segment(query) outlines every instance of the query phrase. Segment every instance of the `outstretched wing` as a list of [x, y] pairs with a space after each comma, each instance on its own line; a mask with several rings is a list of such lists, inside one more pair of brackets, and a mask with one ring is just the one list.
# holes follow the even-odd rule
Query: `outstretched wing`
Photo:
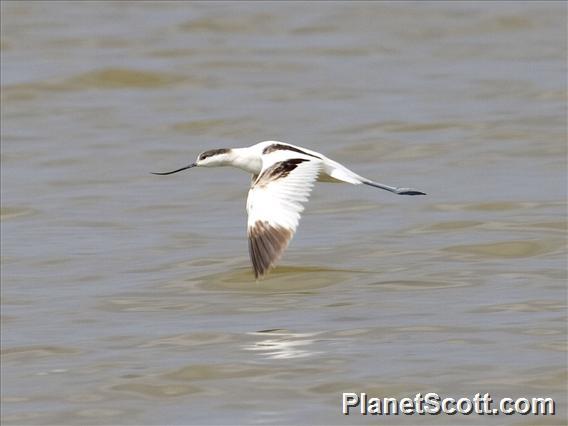
[[278, 153], [263, 156], [263, 167], [258, 177], [253, 183], [249, 191], [247, 200], [249, 252], [256, 278], [265, 274], [281, 256], [292, 238], [298, 225], [301, 213], [304, 209], [303, 205], [308, 199], [322, 166], [321, 160], [302, 156], [297, 158], [290, 158]]

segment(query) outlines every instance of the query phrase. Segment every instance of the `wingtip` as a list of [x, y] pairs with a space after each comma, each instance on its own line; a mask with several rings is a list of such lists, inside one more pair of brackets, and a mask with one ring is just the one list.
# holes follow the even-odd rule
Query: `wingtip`
[[[252, 263], [252, 270], [254, 275], [255, 281], [262, 281], [270, 272], [274, 267], [274, 263], [271, 263], [267, 265], [262, 264], [259, 260], [258, 258], [253, 260], [251, 257]], [[275, 262], [278, 260], [276, 259], [273, 261]]]
[[289, 229], [279, 226], [270, 226], [268, 222], [258, 221], [248, 230], [249, 244], [249, 251], [254, 274], [257, 281], [261, 279], [270, 272], [282, 255], [293, 235], [293, 231]]

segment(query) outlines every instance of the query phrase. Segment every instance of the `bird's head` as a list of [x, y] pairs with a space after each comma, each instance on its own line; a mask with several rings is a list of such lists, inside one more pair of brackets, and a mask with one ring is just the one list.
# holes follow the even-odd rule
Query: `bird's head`
[[230, 149], [215, 149], [211, 150], [205, 151], [199, 154], [195, 163], [193, 163], [197, 166], [204, 167], [214, 167], [227, 165], [230, 161]]
[[205, 151], [199, 154], [195, 162], [189, 165], [173, 171], [169, 172], [157, 173], [152, 173], [159, 175], [167, 175], [175, 173], [194, 167], [214, 167], [225, 166], [230, 164], [231, 159], [230, 155], [231, 151], [230, 149], [215, 149], [211, 150]]

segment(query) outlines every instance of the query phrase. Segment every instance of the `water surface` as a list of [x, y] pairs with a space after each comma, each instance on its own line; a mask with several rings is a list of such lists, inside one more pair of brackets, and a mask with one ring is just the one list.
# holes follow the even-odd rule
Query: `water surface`
[[[454, 398], [488, 392], [494, 397], [551, 396], [559, 403], [555, 418], [509, 417], [410, 417], [381, 419], [389, 423], [566, 424], [566, 3], [368, 3], [2, 2], [2, 421], [6, 424], [334, 424], [373, 423], [380, 419], [340, 415], [341, 392], [363, 392], [382, 397], [404, 397], [427, 391]], [[321, 151], [376, 181], [425, 190], [427, 197], [399, 197], [374, 189], [318, 183], [297, 235], [277, 269], [265, 280], [255, 283], [249, 264], [245, 234], [245, 199], [250, 177], [235, 169], [200, 169], [162, 178], [148, 173], [184, 166], [205, 149], [247, 145], [268, 139], [282, 140]]]

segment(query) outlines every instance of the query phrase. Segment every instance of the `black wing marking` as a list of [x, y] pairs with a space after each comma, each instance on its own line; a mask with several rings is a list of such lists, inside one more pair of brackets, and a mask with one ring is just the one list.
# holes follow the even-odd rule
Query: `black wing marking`
[[288, 145], [276, 143], [277, 144], [271, 144], [264, 148], [263, 153], [264, 154], [268, 154], [275, 151], [282, 150], [286, 150], [295, 152], [299, 153], [316, 158], [321, 159], [321, 157], [308, 153], [298, 148]]

